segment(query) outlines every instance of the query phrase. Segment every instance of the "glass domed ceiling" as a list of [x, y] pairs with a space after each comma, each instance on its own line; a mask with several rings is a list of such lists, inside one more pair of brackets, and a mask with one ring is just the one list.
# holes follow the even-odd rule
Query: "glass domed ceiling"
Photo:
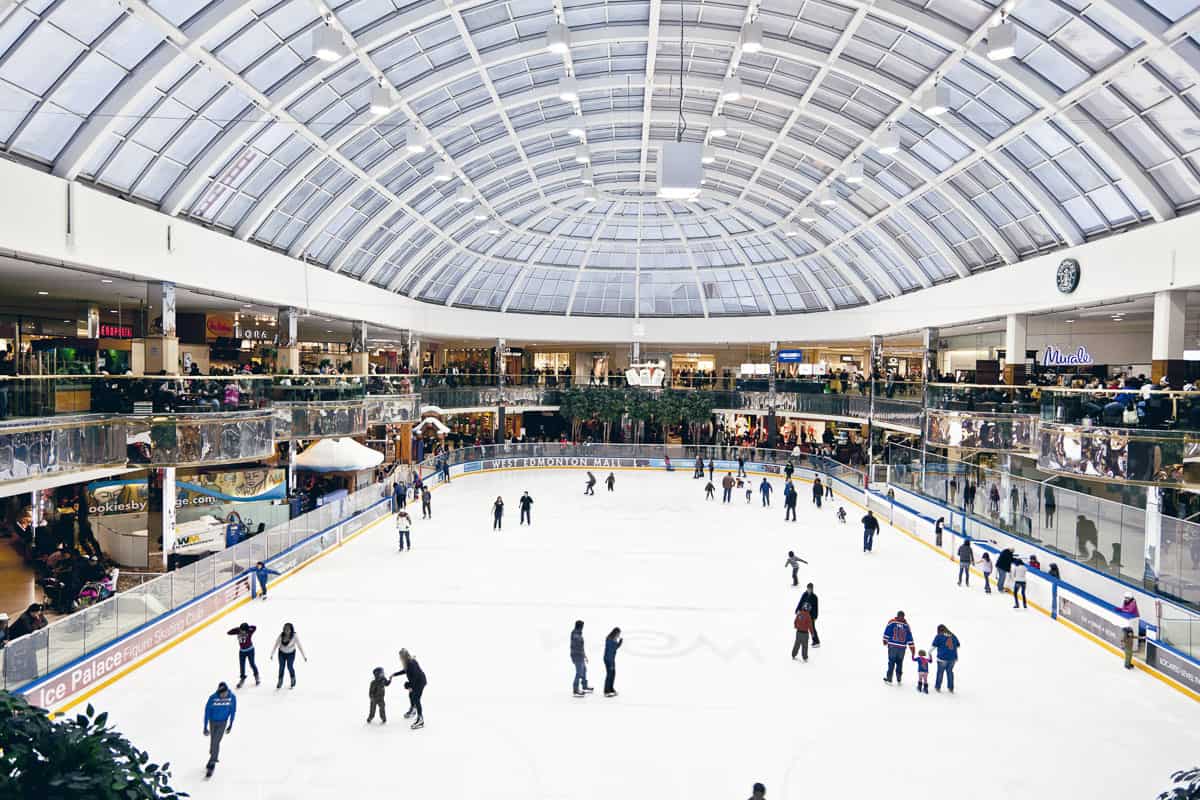
[[[525, 0], [514, 2], [364, 0], [9, 0], [0, 2], [0, 141], [7, 154], [361, 280], [430, 303], [521, 313], [700, 316], [795, 313], [864, 305], [1136, 225], [1169, 219], [1199, 199], [1197, 0], [1020, 0], [1006, 8], [1016, 28], [1015, 57], [991, 62], [986, 41], [1001, 9], [976, 0], [773, 0], [682, 3], [669, 0]], [[679, 118], [682, 59], [684, 139], [711, 146], [701, 199], [670, 203], [656, 198], [657, 145], [674, 138]], [[559, 21], [570, 29], [567, 53], [547, 50], [547, 30]], [[329, 61], [313, 55], [327, 24], [334, 32]], [[761, 48], [743, 46], [746, 23], [762, 24]], [[576, 78], [578, 101], [560, 99], [559, 78]], [[741, 80], [740, 97], [722, 96], [731, 76]], [[940, 93], [947, 112], [936, 116], [927, 98]]]

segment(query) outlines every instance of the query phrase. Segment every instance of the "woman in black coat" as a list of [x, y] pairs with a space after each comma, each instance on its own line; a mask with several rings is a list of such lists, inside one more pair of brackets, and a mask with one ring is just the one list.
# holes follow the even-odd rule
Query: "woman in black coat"
[[419, 729], [424, 727], [422, 701], [422, 695], [427, 683], [427, 678], [419, 664], [406, 649], [400, 649], [399, 655], [403, 669], [397, 672], [393, 673], [392, 677], [406, 675], [407, 679], [404, 685], [409, 692], [410, 702], [410, 709], [403, 715], [406, 719], [415, 716], [416, 718], [410, 729]]

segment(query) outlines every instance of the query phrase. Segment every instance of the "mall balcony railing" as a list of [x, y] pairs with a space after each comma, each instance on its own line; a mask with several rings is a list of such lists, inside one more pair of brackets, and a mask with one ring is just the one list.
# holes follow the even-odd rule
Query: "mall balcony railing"
[[997, 385], [950, 383], [930, 383], [925, 386], [925, 404], [928, 409], [993, 413], [1035, 415], [1040, 413], [1040, 387], [1025, 385]]
[[46, 418], [66, 414], [168, 414], [179, 413], [190, 414], [255, 410], [265, 408], [270, 404], [272, 381], [271, 376], [170, 376], [68, 375], [64, 376], [0, 376], [0, 420], [16, 418]]
[[0, 422], [0, 483], [31, 480], [35, 478], [125, 465], [127, 456], [125, 421], [106, 414], [65, 415], [53, 420], [9, 420]]
[[127, 454], [129, 465], [164, 466], [198, 466], [261, 460], [275, 455], [275, 420], [272, 409], [266, 408], [262, 410], [220, 413], [155, 415], [130, 417], [126, 422]]
[[925, 387], [925, 435], [928, 443], [937, 446], [989, 451], [1030, 453], [1034, 451], [1040, 400], [1038, 387], [1030, 386], [931, 383]]

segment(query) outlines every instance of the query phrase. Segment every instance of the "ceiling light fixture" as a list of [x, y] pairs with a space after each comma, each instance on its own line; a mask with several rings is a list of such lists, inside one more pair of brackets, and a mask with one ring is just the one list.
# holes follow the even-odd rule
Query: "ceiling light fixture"
[[741, 46], [744, 53], [757, 53], [761, 51], [763, 47], [763, 24], [759, 21], [755, 20], [747, 23], [742, 29], [741, 34]]
[[455, 197], [454, 202], [459, 205], [467, 205], [474, 202], [474, 196], [469, 190], [465, 189], [459, 191]]
[[845, 179], [848, 184], [858, 185], [864, 182], [863, 164], [859, 161], [855, 161], [848, 165], [846, 170]]
[[598, 191], [594, 188], [590, 188], [584, 192], [583, 198], [586, 203], [595, 203], [600, 199]]
[[934, 86], [927, 90], [921, 97], [920, 108], [928, 117], [937, 117], [943, 115], [949, 110], [950, 102], [950, 95], [948, 87], [937, 81]]
[[487, 221], [489, 217], [487, 213], [482, 208], [473, 213], [473, 220], [480, 222]]
[[1014, 23], [1006, 20], [1002, 15], [1001, 22], [988, 30], [987, 53], [988, 59], [992, 61], [1000, 61], [1015, 57], [1016, 27]]
[[900, 150], [901, 142], [899, 132], [893, 125], [889, 125], [887, 129], [880, 134], [877, 149], [880, 153], [889, 155], [894, 154]]
[[834, 195], [828, 191], [823, 191], [818, 197], [818, 204], [825, 207], [832, 207], [836, 205], [837, 201]]
[[728, 133], [725, 119], [723, 115], [718, 113], [713, 116], [710, 122], [709, 133], [710, 137], [715, 138], [720, 138], [725, 137]]
[[381, 116], [390, 112], [395, 107], [395, 96], [389, 88], [382, 85], [378, 85], [372, 88], [369, 108], [372, 114], [376, 116]]
[[408, 135], [406, 141], [405, 148], [408, 153], [412, 155], [417, 155], [424, 154], [430, 148], [430, 138], [428, 134], [420, 130], [413, 130]]
[[546, 40], [546, 48], [549, 52], [561, 55], [564, 55], [570, 52], [570, 31], [564, 24], [558, 23], [550, 25], [547, 31]]
[[792, 225], [785, 225], [783, 229], [784, 236], [790, 238], [797, 237], [800, 233], [799, 229]]
[[453, 177], [452, 171], [448, 165], [444, 163], [437, 165], [433, 173], [433, 181], [436, 183], [445, 183], [450, 181]]
[[574, 153], [574, 159], [576, 163], [583, 164], [589, 164], [591, 160], [590, 154], [588, 148], [584, 143], [576, 146]]
[[732, 102], [741, 99], [743, 91], [743, 85], [741, 79], [736, 76], [730, 76], [724, 81], [721, 92], [721, 100], [727, 102]]
[[558, 96], [562, 101], [574, 103], [579, 100], [578, 82], [572, 75], [565, 75], [559, 78], [558, 85]]
[[49, 291], [40, 290], [36, 292], [38, 295], [45, 296], [49, 294]]
[[312, 52], [317, 59], [329, 62], [337, 61], [345, 55], [346, 51], [341, 35], [326, 22], [313, 29], [312, 38]]
[[591, 166], [585, 166], [581, 175], [581, 182], [586, 185], [590, 186], [594, 185], [594, 174]]
[[715, 147], [711, 145], [705, 145], [702, 150], [701, 163], [706, 165], [714, 163], [716, 159]]
[[809, 224], [814, 224], [819, 221], [819, 217], [810, 208], [806, 207], [800, 210], [799, 218], [802, 223]]
[[503, 228], [497, 223], [493, 222], [493, 223], [486, 227], [486, 233], [493, 236], [500, 236], [503, 232]]
[[114, 280], [106, 278], [102, 278], [100, 282], [104, 284], [112, 284]]
[[567, 130], [568, 134], [577, 138], [583, 139], [586, 135], [586, 129], [582, 115], [579, 113], [574, 113], [570, 119]]

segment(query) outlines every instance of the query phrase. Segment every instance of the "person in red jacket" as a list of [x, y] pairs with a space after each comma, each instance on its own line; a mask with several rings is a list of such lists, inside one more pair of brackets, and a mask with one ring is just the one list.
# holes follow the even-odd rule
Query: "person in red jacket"
[[255, 662], [255, 650], [253, 642], [253, 636], [257, 627], [243, 622], [237, 627], [227, 631], [227, 635], [237, 636], [239, 651], [239, 661], [240, 679], [236, 688], [240, 688], [244, 685], [246, 678], [246, 666], [248, 662], [253, 672], [256, 685], [260, 684], [259, 672]]
[[808, 658], [809, 636], [815, 631], [809, 605], [802, 603], [794, 621], [795, 633], [795, 640], [792, 652], [792, 659], [795, 660], [797, 653], [801, 653], [802, 661], [807, 662]]

